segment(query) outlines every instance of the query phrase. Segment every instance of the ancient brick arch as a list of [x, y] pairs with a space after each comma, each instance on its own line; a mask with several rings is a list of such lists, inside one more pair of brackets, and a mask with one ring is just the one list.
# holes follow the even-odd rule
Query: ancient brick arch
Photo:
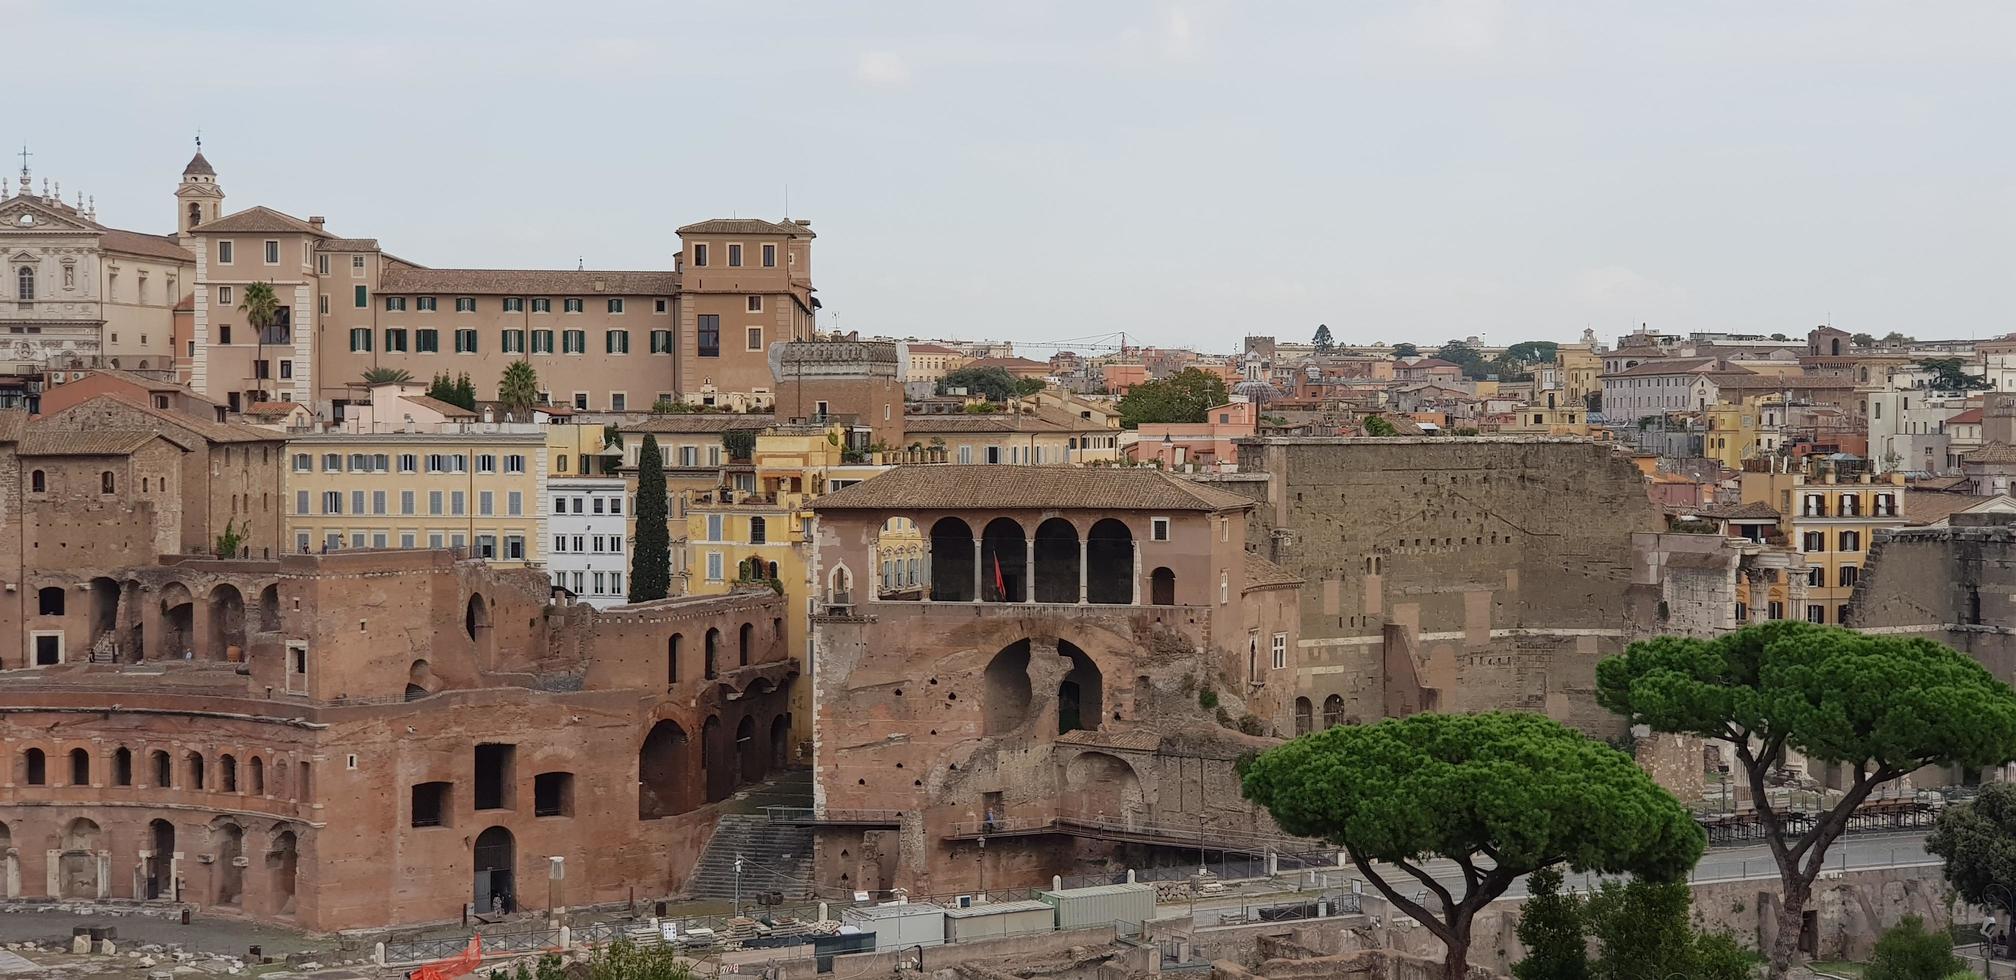
[[1063, 764], [1058, 797], [1059, 815], [1134, 826], [1141, 824], [1147, 815], [1146, 795], [1141, 777], [1133, 765], [1119, 755], [1098, 751], [1082, 751]]

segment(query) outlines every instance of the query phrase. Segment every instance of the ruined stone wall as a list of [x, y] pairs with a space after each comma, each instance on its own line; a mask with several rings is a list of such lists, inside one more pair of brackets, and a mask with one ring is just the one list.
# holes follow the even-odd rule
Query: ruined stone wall
[[2004, 525], [1907, 530], [1878, 534], [1851, 602], [1849, 623], [1855, 629], [1870, 633], [1921, 636], [1970, 654], [1998, 677], [2016, 684], [2016, 570], [2016, 528]]
[[1592, 732], [1613, 733], [1620, 723], [1592, 700], [1594, 664], [1656, 624], [1658, 595], [1652, 587], [1632, 585], [1631, 536], [1664, 524], [1644, 492], [1643, 473], [1604, 446], [1576, 439], [1414, 438], [1364, 439], [1269, 438], [1241, 441], [1241, 470], [1269, 473], [1268, 499], [1249, 526], [1249, 540], [1302, 579], [1301, 693], [1320, 706], [1333, 693], [1343, 699], [1349, 719], [1366, 720], [1420, 710], [1538, 710]]

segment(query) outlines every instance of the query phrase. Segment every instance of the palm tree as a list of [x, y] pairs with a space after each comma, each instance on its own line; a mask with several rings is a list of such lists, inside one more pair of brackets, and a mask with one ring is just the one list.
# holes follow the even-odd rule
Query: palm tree
[[366, 370], [362, 376], [363, 383], [368, 386], [374, 386], [392, 384], [404, 384], [412, 381], [412, 375], [404, 369], [383, 367], [377, 367]]
[[520, 360], [511, 363], [503, 371], [498, 390], [498, 399], [509, 414], [527, 413], [539, 401], [539, 388], [536, 373], [528, 362]]
[[[257, 350], [255, 364], [263, 366], [265, 362], [263, 351], [267, 330], [277, 322], [280, 316], [280, 307], [271, 282], [255, 282], [246, 285], [238, 310], [246, 315], [247, 322], [257, 337]], [[258, 400], [265, 400], [265, 377], [255, 377], [258, 385]], [[255, 366], [255, 376], [259, 372]]]

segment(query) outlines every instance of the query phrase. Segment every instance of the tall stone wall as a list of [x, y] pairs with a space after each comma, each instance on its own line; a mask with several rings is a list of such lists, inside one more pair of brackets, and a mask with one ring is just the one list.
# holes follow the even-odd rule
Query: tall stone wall
[[1302, 579], [1301, 692], [1319, 707], [1340, 697], [1345, 721], [1361, 721], [1425, 710], [1467, 711], [1499, 708], [1540, 711], [1593, 732], [1614, 733], [1621, 724], [1592, 701], [1594, 664], [1632, 639], [1658, 629], [1658, 585], [1633, 585], [1632, 534], [1660, 529], [1664, 520], [1647, 498], [1641, 471], [1603, 445], [1581, 440], [1544, 438], [1265, 438], [1241, 442], [1241, 471], [1268, 473], [1265, 502], [1249, 525], [1249, 542]]

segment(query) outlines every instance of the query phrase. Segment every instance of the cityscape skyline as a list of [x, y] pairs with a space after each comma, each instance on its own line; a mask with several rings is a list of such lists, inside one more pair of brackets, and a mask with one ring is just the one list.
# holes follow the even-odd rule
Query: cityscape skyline
[[[84, 67], [71, 96], [99, 107], [87, 116], [35, 99], [10, 118], [9, 152], [27, 144], [35, 174], [96, 197], [101, 215], [124, 227], [169, 231], [162, 195], [199, 129], [236, 208], [256, 203], [328, 218], [339, 233], [376, 236], [420, 264], [663, 269], [672, 261], [665, 223], [694, 213], [773, 218], [809, 217], [822, 234], [822, 328], [882, 335], [1063, 339], [1126, 329], [1151, 344], [1224, 350], [1248, 332], [1303, 338], [1325, 322], [1341, 342], [1574, 340], [1586, 326], [1609, 338], [1646, 321], [1663, 332], [1799, 333], [1822, 321], [1856, 332], [1962, 337], [2000, 335], [1994, 295], [1976, 286], [2016, 256], [2007, 228], [2016, 190], [1994, 164], [2004, 137], [1967, 121], [1991, 116], [2016, 19], [1979, 3], [1905, 18], [1865, 3], [1799, 15], [1731, 9], [1719, 32], [1648, 12], [1467, 3], [1295, 11], [1296, 35], [1280, 38], [1260, 19], [1214, 4], [1039, 5], [1010, 15], [891, 5], [864, 12], [663, 11], [617, 4], [604, 17], [545, 23], [534, 5], [502, 4], [471, 24], [454, 7], [416, 11], [366, 3], [347, 24], [310, 24], [291, 12], [186, 18], [23, 3], [9, 17], [47, 36], [93, 36], [87, 47], [16, 52], [36, 76]], [[253, 38], [293, 72], [197, 74], [173, 110], [117, 97], [149, 73], [178, 71], [185, 52], [239, 47]], [[373, 140], [274, 140], [271, 129], [341, 125]], [[579, 100], [585, 91], [632, 93], [628, 98]]]

